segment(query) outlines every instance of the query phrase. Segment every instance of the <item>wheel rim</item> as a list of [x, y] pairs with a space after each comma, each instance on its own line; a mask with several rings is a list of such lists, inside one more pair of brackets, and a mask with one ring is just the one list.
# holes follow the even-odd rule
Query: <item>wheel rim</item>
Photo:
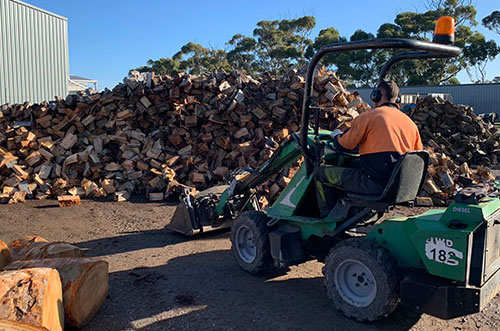
[[335, 270], [334, 277], [335, 285], [339, 293], [343, 300], [356, 307], [367, 307], [374, 301], [377, 291], [377, 284], [375, 278], [370, 270], [366, 265], [359, 261], [353, 260], [345, 260], [339, 264]]
[[244, 225], [240, 225], [236, 231], [235, 239], [236, 243], [236, 249], [239, 256], [245, 263], [252, 263], [255, 259], [257, 254], [257, 250], [254, 233], [248, 226]]

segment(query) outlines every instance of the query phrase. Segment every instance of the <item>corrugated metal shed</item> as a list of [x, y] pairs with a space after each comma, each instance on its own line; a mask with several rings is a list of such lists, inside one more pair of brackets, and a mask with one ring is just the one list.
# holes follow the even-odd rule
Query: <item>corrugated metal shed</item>
[[68, 41], [68, 33], [67, 18], [49, 12], [17, 0], [0, 0], [0, 104], [11, 103], [20, 103], [25, 101], [36, 102], [51, 100], [56, 96], [66, 97], [68, 88], [69, 68]]
[[[400, 94], [415, 94], [426, 95], [429, 93], [438, 93], [449, 94], [452, 96], [454, 104], [463, 104], [472, 106], [477, 114], [484, 113], [496, 113], [500, 114], [500, 84], [464, 84], [460, 85], [421, 86], [413, 87], [402, 87], [400, 90]], [[364, 88], [362, 89], [353, 89], [354, 91], [358, 91], [363, 99], [371, 104], [369, 96], [371, 92], [371, 89]]]

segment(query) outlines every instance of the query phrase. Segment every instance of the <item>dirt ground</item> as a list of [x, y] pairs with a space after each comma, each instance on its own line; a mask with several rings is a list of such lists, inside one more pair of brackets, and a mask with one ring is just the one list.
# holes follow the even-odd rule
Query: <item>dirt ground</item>
[[250, 276], [238, 268], [231, 254], [228, 232], [206, 234], [196, 239], [188, 239], [168, 232], [164, 229], [175, 208], [170, 205], [146, 203], [124, 203], [85, 201], [79, 207], [59, 208], [55, 201], [31, 201], [24, 204], [1, 206], [0, 238], [6, 241], [25, 235], [36, 234], [53, 241], [66, 241], [91, 249], [87, 255], [101, 257], [110, 263], [109, 296], [94, 319], [82, 331], [127, 330], [317, 330], [483, 330], [497, 330], [500, 323], [500, 296], [496, 297], [482, 313], [446, 321], [400, 308], [387, 319], [371, 324], [361, 324], [346, 318], [334, 309], [327, 297], [324, 289], [320, 262], [310, 262], [294, 267], [285, 275], [262, 277]]

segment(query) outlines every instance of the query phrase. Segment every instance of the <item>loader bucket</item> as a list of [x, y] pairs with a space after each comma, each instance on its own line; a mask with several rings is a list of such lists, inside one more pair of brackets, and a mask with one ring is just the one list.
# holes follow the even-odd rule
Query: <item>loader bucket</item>
[[195, 231], [199, 233], [199, 230], [193, 228], [193, 226], [189, 212], [184, 202], [180, 202], [176, 208], [170, 222], [166, 227], [168, 229], [173, 231], [178, 232], [186, 236], [191, 236], [195, 234]]
[[166, 227], [168, 229], [182, 234], [186, 236], [191, 236], [198, 233], [230, 227], [231, 221], [229, 220], [223, 223], [217, 222], [216, 225], [210, 225], [210, 220], [206, 218], [209, 213], [204, 209], [209, 208], [212, 204], [208, 206], [206, 204], [198, 203], [204, 198], [210, 198], [214, 206], [219, 200], [220, 196], [228, 187], [228, 185], [222, 185], [220, 186], [216, 186], [193, 195], [187, 192], [181, 197], [181, 201], [176, 208], [170, 222]]

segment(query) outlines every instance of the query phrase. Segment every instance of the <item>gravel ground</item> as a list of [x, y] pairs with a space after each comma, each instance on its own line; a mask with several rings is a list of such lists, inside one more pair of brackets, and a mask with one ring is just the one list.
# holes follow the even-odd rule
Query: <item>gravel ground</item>
[[[60, 209], [55, 201], [30, 201], [24, 204], [2, 206], [0, 238], [7, 241], [26, 235], [36, 234], [52, 241], [66, 241], [91, 249], [87, 255], [101, 257], [110, 263], [109, 296], [97, 315], [82, 331], [127, 330], [254, 330], [423, 330], [497, 330], [500, 323], [500, 297], [496, 297], [482, 313], [446, 321], [400, 308], [388, 318], [372, 324], [361, 324], [346, 318], [334, 309], [325, 293], [321, 271], [322, 263], [308, 262], [292, 268], [287, 274], [262, 277], [251, 276], [239, 269], [231, 255], [228, 232], [207, 233], [194, 239], [189, 239], [170, 233], [164, 229], [173, 213], [174, 207], [170, 205], [128, 202], [124, 203], [84, 201], [81, 206]], [[404, 209], [394, 213], [406, 213]]]

